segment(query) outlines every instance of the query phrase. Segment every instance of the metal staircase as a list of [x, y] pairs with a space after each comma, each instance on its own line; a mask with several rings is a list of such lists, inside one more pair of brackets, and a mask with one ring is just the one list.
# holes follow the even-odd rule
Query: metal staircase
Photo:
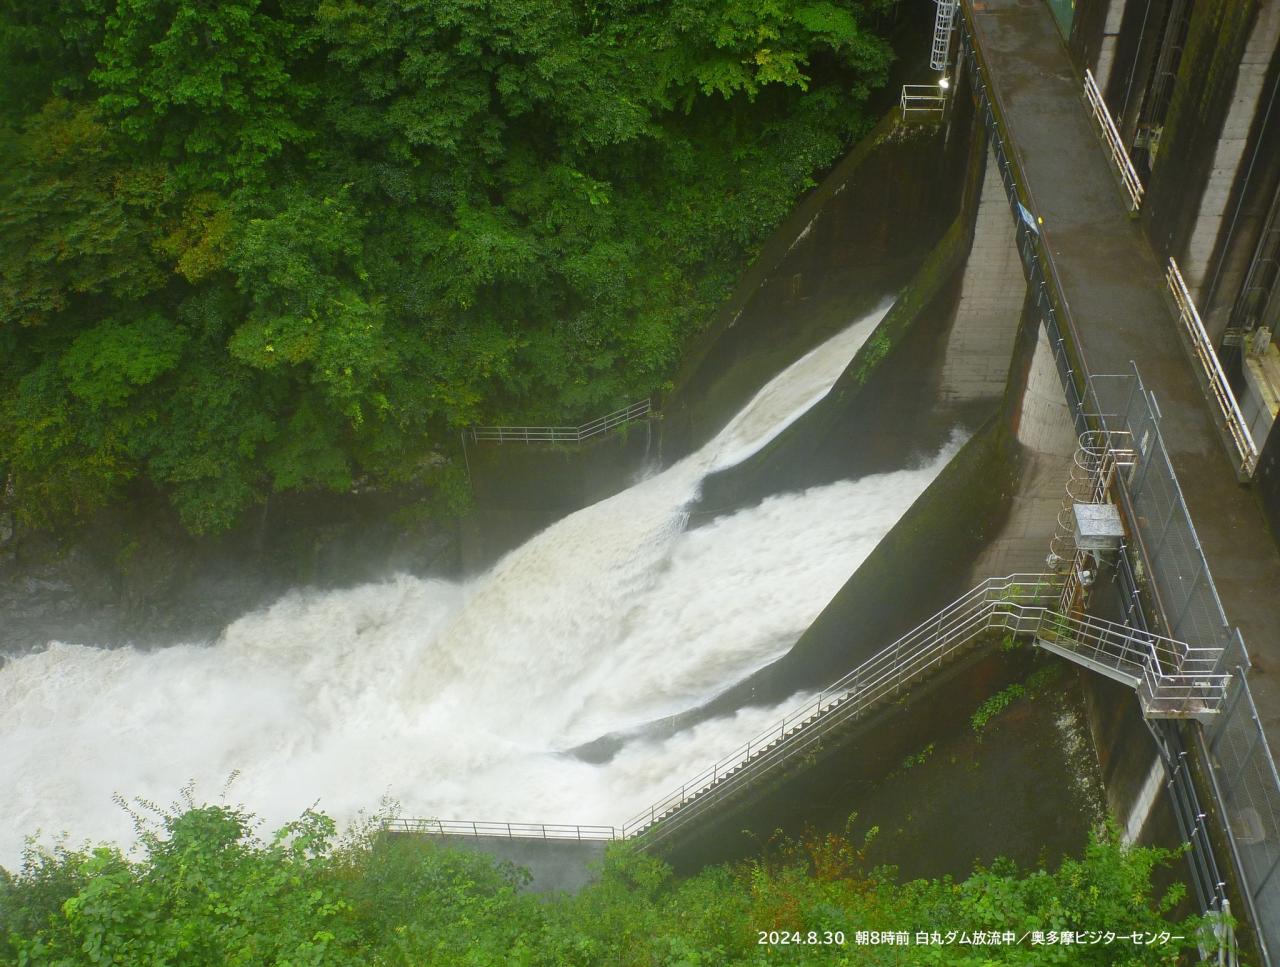
[[622, 825], [623, 838], [644, 837], [647, 845], [668, 837], [709, 810], [817, 751], [823, 740], [896, 699], [903, 692], [994, 633], [1010, 634], [1135, 689], [1148, 719], [1202, 718], [1216, 714], [1224, 701], [1230, 676], [1216, 672], [1222, 649], [1198, 649], [1147, 632], [1087, 616], [1065, 615], [1054, 608], [1061, 599], [1065, 578], [1051, 574], [1032, 574], [988, 579], [821, 692], [817, 696]]
[[[1204, 719], [1216, 715], [1224, 705], [1231, 677], [1219, 672], [1222, 648], [1197, 648], [1135, 628], [1081, 614], [1064, 614], [1057, 609], [1071, 580], [1059, 574], [1020, 574], [984, 581], [765, 730], [623, 824], [616, 838], [642, 838], [646, 847], [663, 840], [730, 799], [768, 779], [777, 778], [821, 749], [823, 741], [895, 701], [905, 692], [978, 645], [1009, 634], [1135, 689], [1146, 719]], [[434, 821], [404, 821], [387, 827], [390, 832], [422, 831], [440, 834], [493, 835], [516, 838], [615, 839], [613, 828], [560, 827], [513, 824], [442, 823]]]

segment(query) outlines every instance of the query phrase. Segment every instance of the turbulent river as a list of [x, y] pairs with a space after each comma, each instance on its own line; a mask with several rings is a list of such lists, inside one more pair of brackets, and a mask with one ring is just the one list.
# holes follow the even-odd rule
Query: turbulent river
[[776, 496], [695, 529], [686, 528], [687, 508], [707, 475], [740, 462], [775, 438], [825, 394], [885, 313], [883, 306], [802, 358], [769, 382], [713, 441], [680, 462], [554, 524], [475, 578], [459, 582], [405, 576], [341, 591], [299, 591], [231, 623], [218, 639], [145, 651], [55, 641], [0, 668], [0, 866], [15, 863], [24, 834], [70, 832], [73, 840], [131, 839], [131, 820], [112, 800], [113, 793], [170, 803], [191, 778], [198, 798], [215, 798], [232, 772], [240, 773], [229, 794], [276, 826], [313, 804], [342, 820], [392, 797], [406, 816], [615, 825], [779, 717], [783, 708], [748, 708], [665, 737], [631, 740], [606, 764], [591, 764], [566, 753], [577, 745], [697, 706], [785, 653], [953, 454], [959, 440], [905, 469]]

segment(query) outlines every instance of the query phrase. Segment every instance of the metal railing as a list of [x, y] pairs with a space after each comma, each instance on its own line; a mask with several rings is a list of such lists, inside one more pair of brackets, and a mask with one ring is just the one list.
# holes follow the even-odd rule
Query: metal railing
[[1121, 182], [1129, 198], [1131, 211], [1136, 211], [1140, 208], [1145, 191], [1141, 181], [1124, 145], [1114, 121], [1090, 70], [1085, 70], [1084, 93], [1093, 115], [1100, 127], [1108, 148], [1111, 159], [1120, 177]]
[[904, 119], [909, 119], [912, 114], [923, 114], [931, 116], [939, 116], [945, 112], [947, 96], [939, 85], [903, 85], [900, 97], [900, 107]]
[[1170, 257], [1166, 271], [1166, 280], [1180, 313], [1180, 320], [1192, 346], [1195, 355], [1209, 384], [1212, 396], [1222, 418], [1222, 424], [1234, 445], [1238, 459], [1237, 470], [1246, 480], [1252, 477], [1258, 461], [1258, 452], [1250, 431], [1228, 382], [1212, 343], [1209, 339], [1185, 281], [1174, 259]]
[[[1132, 617], [1145, 621], [1148, 614], [1168, 634], [1196, 645], [1220, 647], [1224, 656], [1217, 671], [1233, 676], [1222, 712], [1196, 737], [1222, 817], [1224, 831], [1245, 903], [1241, 906], [1253, 923], [1265, 963], [1272, 963], [1270, 951], [1280, 949], [1280, 777], [1247, 682], [1249, 660], [1240, 632], [1229, 624], [1164, 441], [1158, 406], [1134, 367], [1132, 375], [1093, 376], [1090, 380], [1091, 419], [1129, 437], [1136, 458], [1128, 473], [1120, 475], [1117, 490], [1132, 528], [1122, 561]], [[1203, 810], [1186, 805], [1178, 816], [1185, 836], [1203, 853]], [[1179, 759], [1174, 799], [1193, 797], [1185, 767]], [[1190, 858], [1208, 865], [1212, 857]], [[1206, 893], [1206, 886], [1197, 882], [1198, 892]]]
[[597, 435], [649, 416], [652, 411], [651, 401], [647, 399], [634, 403], [577, 427], [537, 426], [502, 426], [474, 427], [465, 431], [473, 441], [537, 443], [545, 442], [580, 443]]
[[386, 820], [382, 827], [385, 832], [435, 835], [528, 839], [584, 841], [611, 841], [619, 838], [615, 827], [530, 823], [483, 822], [428, 819], [397, 819]]
[[[971, 10], [962, 5], [961, 36], [979, 109], [997, 159], [1015, 221], [1017, 242], [1040, 316], [1051, 341], [1059, 374], [1077, 432], [1099, 428], [1098, 417], [1085, 412], [1084, 398], [1094, 394], [1095, 377], [1090, 379], [1085, 353], [1073, 321], [1069, 303], [1058, 283], [1053, 253], [1033, 213], [1037, 209], [1030, 187], [1023, 178], [1005, 133], [1009, 130], [998, 96], [989, 83], [989, 69], [974, 37]], [[1149, 616], [1176, 627], [1191, 623], [1228, 628], [1208, 570], [1191, 582], [1193, 593], [1178, 595], [1172, 585], [1181, 575], [1162, 575], [1160, 569], [1151, 567], [1152, 558], [1140, 546], [1136, 559], [1122, 553], [1117, 568], [1129, 600], [1126, 607], [1131, 625], [1145, 627]], [[1227, 898], [1211, 846], [1203, 827], [1205, 813], [1189, 773], [1178, 761], [1168, 771], [1173, 802], [1187, 807], [1177, 815], [1185, 838], [1192, 845], [1188, 860], [1196, 893], [1205, 910], [1223, 911]], [[1280, 883], [1274, 875], [1262, 885], [1240, 860], [1231, 829], [1227, 830], [1236, 866], [1264, 961], [1271, 964], [1269, 948], [1280, 949], [1280, 926], [1275, 913], [1260, 917], [1258, 898], [1265, 889], [1271, 911], [1280, 910]], [[1162, 441], [1158, 443], [1157, 478], [1166, 485], [1167, 516], [1155, 518], [1166, 531], [1170, 520], [1177, 520], [1183, 547], [1176, 553], [1188, 558], [1203, 557]], [[1247, 761], [1238, 757], [1215, 780], [1213, 794], [1224, 811]], [[1147, 607], [1143, 586], [1165, 585], [1177, 611]], [[1251, 744], [1251, 756], [1270, 755], [1254, 710], [1253, 725], [1257, 740]], [[1154, 524], [1135, 515], [1131, 505], [1121, 510], [1136, 532]], [[1208, 639], [1216, 644], [1223, 639], [1245, 654], [1238, 630]], [[1232, 715], [1219, 715], [1210, 734], [1218, 734]], [[1147, 437], [1132, 426], [1132, 437], [1145, 450]], [[1168, 741], [1179, 741], [1170, 723], [1161, 724]], [[1280, 797], [1280, 783], [1265, 787], [1267, 797]], [[1273, 851], [1280, 852], [1280, 831], [1270, 837]], [[1154, 560], [1168, 557], [1157, 544]], [[1234, 687], [1243, 688], [1242, 675], [1236, 674]], [[1216, 618], [1207, 611], [1210, 603], [1218, 606]], [[1154, 421], [1146, 428], [1159, 437]], [[1188, 546], [1194, 547], [1195, 555], [1185, 553]]]
[[1237, 865], [1242, 869], [1251, 915], [1264, 942], [1264, 952], [1280, 943], [1280, 776], [1268, 745], [1248, 684], [1245, 663], [1235, 668], [1236, 685], [1224, 711], [1205, 736], [1212, 781], [1223, 808], [1229, 842]]
[[963, 55], [967, 60], [979, 117], [983, 122], [1005, 191], [1015, 225], [1015, 239], [1035, 304], [1053, 349], [1054, 359], [1077, 434], [1091, 429], [1084, 414], [1083, 400], [1087, 389], [1086, 370], [1081, 342], [1064, 295], [1057, 284], [1052, 252], [1045, 240], [1045, 231], [1035, 214], [1037, 207], [1030, 187], [1021, 176], [1013, 150], [1004, 133], [1008, 127], [998, 100], [988, 81], [988, 70], [981, 52], [973, 41], [968, 9], [962, 6], [961, 30]]
[[1236, 635], [1227, 620], [1201, 544], [1175, 472], [1160, 428], [1160, 412], [1152, 394], [1146, 388], [1135, 366], [1131, 374], [1097, 375], [1090, 378], [1091, 419], [1107, 427], [1116, 438], [1127, 438], [1131, 456], [1127, 471], [1117, 477], [1116, 492], [1123, 516], [1130, 524], [1126, 552], [1138, 595], [1135, 601], [1162, 633], [1197, 646], [1228, 648]]
[[1066, 616], [1052, 609], [1061, 591], [1062, 577], [1051, 574], [1023, 574], [987, 580], [823, 690], [819, 694], [624, 823], [620, 832], [625, 839], [645, 835], [649, 843], [666, 837], [717, 804], [815, 749], [823, 738], [901, 694], [986, 633], [996, 631], [1033, 639], [1037, 645], [1138, 688], [1145, 712], [1155, 718], [1214, 715], [1223, 699], [1229, 676], [1214, 673], [1220, 656], [1169, 639], [1093, 617]]

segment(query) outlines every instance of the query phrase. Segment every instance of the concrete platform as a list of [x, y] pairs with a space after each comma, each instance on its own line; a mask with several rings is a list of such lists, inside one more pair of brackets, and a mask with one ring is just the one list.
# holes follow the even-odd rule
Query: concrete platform
[[1147, 387], [1154, 392], [1164, 417], [1162, 431], [1228, 618], [1241, 629], [1254, 665], [1250, 683], [1272, 750], [1280, 749], [1280, 554], [1253, 493], [1238, 482], [1213, 422], [1213, 414], [1179, 339], [1159, 260], [1136, 222], [1128, 216], [1117, 181], [1083, 100], [1080, 84], [1049, 9], [1037, 0], [964, 0], [971, 11], [979, 45], [992, 73], [991, 80], [1005, 112], [1010, 136], [1056, 266], [1058, 278], [1078, 332], [1087, 371], [1098, 374], [1127, 373], [1135, 360]]

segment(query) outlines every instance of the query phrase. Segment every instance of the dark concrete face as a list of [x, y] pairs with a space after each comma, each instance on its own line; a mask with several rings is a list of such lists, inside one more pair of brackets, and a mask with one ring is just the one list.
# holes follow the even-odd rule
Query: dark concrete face
[[433, 836], [429, 838], [447, 848], [482, 853], [501, 863], [510, 863], [529, 872], [531, 879], [523, 888], [524, 892], [547, 895], [561, 893], [573, 894], [598, 880], [607, 844], [602, 841], [580, 841], [572, 840], [453, 835]]
[[1025, 865], [1054, 864], [1065, 854], [1078, 852], [1105, 809], [1077, 678], [1065, 664], [1051, 685], [1031, 699], [1015, 703], [977, 730], [970, 718], [987, 697], [1059, 661], [1024, 648], [1009, 653], [990, 647], [919, 685], [891, 707], [871, 715], [842, 739], [830, 741], [794, 775], [716, 814], [667, 846], [666, 854], [679, 871], [692, 871], [704, 863], [736, 859], [778, 846], [777, 831], [792, 839], [810, 833], [842, 832], [859, 842], [873, 826], [878, 828], [866, 857], [867, 866], [888, 863], [897, 866], [901, 877], [967, 876], [975, 865], [1004, 856]]
[[899, 127], [890, 115], [863, 144], [850, 153], [778, 232], [744, 280], [743, 292], [725, 309], [726, 316], [708, 331], [702, 347], [695, 346], [664, 407], [662, 454], [666, 463], [710, 440], [768, 379], [817, 344], [875, 308], [885, 296], [897, 291], [912, 275], [956, 215], [969, 147], [964, 138], [947, 139], [945, 130], [925, 126]]

